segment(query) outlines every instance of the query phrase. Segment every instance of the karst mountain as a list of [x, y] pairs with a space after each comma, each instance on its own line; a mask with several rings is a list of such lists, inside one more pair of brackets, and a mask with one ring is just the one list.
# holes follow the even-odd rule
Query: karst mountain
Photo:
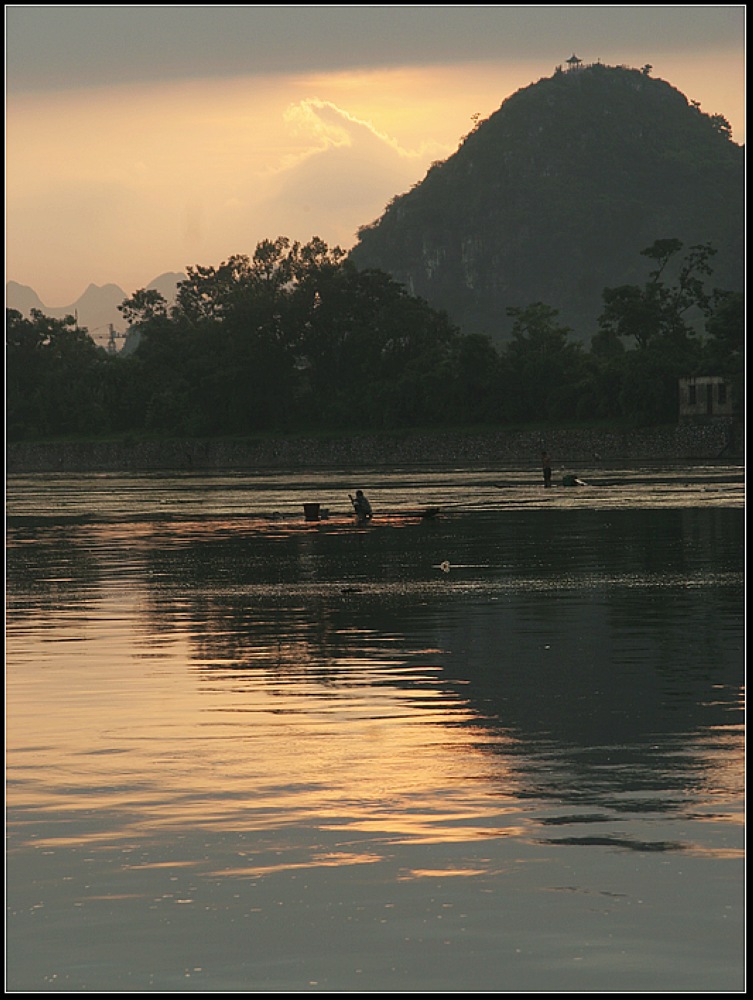
[[670, 84], [652, 76], [649, 65], [639, 69], [582, 64], [575, 56], [567, 67], [511, 95], [492, 116], [478, 123], [452, 156], [431, 166], [424, 180], [402, 196], [395, 197], [378, 220], [361, 228], [350, 258], [358, 267], [383, 269], [433, 306], [444, 310], [465, 333], [485, 333], [497, 341], [504, 340], [512, 323], [506, 310], [541, 302], [558, 310], [561, 322], [571, 327], [576, 338], [588, 342], [596, 330], [604, 287], [645, 283], [650, 267], [640, 252], [660, 239], [680, 239], [687, 247], [710, 243], [716, 250], [709, 286], [738, 291], [744, 288], [744, 149], [732, 141], [729, 123], [719, 114], [707, 114]]

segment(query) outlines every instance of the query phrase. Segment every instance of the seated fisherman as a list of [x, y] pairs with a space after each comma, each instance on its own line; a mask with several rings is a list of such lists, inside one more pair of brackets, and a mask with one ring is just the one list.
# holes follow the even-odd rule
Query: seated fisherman
[[372, 509], [370, 503], [361, 489], [357, 489], [355, 499], [351, 498], [356, 515], [359, 520], [367, 520], [372, 518]]

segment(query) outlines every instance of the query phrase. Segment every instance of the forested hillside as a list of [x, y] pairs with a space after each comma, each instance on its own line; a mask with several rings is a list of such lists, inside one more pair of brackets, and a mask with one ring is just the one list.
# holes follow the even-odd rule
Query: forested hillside
[[508, 311], [541, 302], [555, 309], [578, 340], [587, 344], [597, 329], [604, 288], [643, 281], [641, 251], [658, 240], [676, 238], [686, 245], [710, 244], [715, 250], [713, 285], [734, 292], [744, 289], [744, 150], [731, 140], [729, 125], [721, 115], [707, 115], [669, 84], [650, 75], [650, 66], [640, 70], [596, 65], [559, 71], [511, 96], [494, 115], [477, 125], [450, 159], [432, 166], [422, 183], [390, 203], [380, 220], [363, 227], [350, 257], [359, 268], [380, 268], [435, 307], [445, 310], [464, 333], [483, 333], [498, 343], [509, 338], [514, 322]]

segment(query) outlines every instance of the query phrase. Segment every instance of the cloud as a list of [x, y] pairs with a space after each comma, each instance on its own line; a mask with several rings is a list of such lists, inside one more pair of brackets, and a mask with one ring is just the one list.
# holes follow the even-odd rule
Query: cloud
[[217, 5], [91, 5], [87, 6], [13, 5], [6, 6], [6, 81], [9, 91], [75, 88], [133, 82], [343, 70], [355, 67], [420, 66], [529, 57], [558, 61], [566, 58], [574, 45], [582, 56], [606, 59], [616, 49], [644, 51], [643, 63], [658, 49], [677, 51], [739, 47], [745, 31], [745, 5], [577, 5], [573, 6], [501, 5], [393, 5], [389, 6]]
[[390, 147], [400, 157], [415, 159], [419, 154], [402, 148], [396, 140], [381, 132], [369, 122], [362, 120], [342, 109], [332, 102], [315, 98], [303, 100], [289, 106], [286, 111], [284, 117], [294, 135], [302, 137], [308, 136], [320, 140], [322, 148], [342, 146], [352, 147], [359, 142], [373, 138], [381, 145]]
[[236, 214], [235, 227], [237, 234], [259, 231], [266, 224], [269, 236], [283, 235], [305, 241], [315, 235], [348, 249], [354, 242], [357, 229], [378, 216], [393, 196], [404, 191], [418, 180], [433, 159], [449, 150], [433, 145], [414, 150], [405, 149], [396, 140], [330, 102], [313, 97], [290, 104], [284, 115], [287, 125], [302, 148], [250, 185], [249, 196], [243, 216]]

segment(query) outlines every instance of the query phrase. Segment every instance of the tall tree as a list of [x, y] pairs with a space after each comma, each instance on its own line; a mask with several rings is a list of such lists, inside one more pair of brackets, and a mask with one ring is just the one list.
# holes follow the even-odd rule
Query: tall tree
[[513, 320], [510, 342], [501, 354], [506, 386], [505, 393], [509, 418], [516, 421], [537, 421], [543, 419], [571, 419], [575, 416], [578, 388], [583, 377], [584, 367], [582, 345], [570, 341], [571, 329], [558, 321], [559, 311], [538, 301], [525, 308], [509, 308], [508, 314]]
[[693, 245], [679, 262], [672, 284], [665, 279], [670, 264], [675, 262], [684, 244], [678, 239], [661, 239], [642, 251], [642, 255], [654, 261], [656, 266], [649, 274], [649, 279], [643, 286], [627, 285], [604, 289], [603, 296], [604, 307], [598, 322], [603, 337], [615, 336], [634, 339], [639, 348], [644, 349], [662, 339], [673, 345], [687, 344], [694, 331], [687, 317], [693, 311], [700, 317], [708, 315], [711, 298], [704, 285], [704, 278], [711, 273], [710, 260], [716, 252], [709, 244]]

